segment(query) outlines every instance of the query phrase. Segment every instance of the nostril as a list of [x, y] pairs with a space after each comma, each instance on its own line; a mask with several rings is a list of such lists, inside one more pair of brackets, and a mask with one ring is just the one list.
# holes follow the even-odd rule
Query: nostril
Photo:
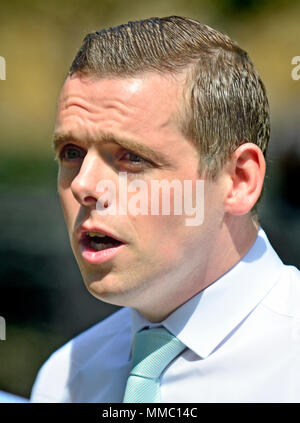
[[97, 201], [95, 197], [93, 196], [88, 196], [84, 197], [84, 203], [87, 204], [96, 203]]
[[97, 207], [99, 207], [99, 209], [108, 209], [106, 208], [110, 207], [111, 204], [109, 200], [107, 199], [103, 201], [102, 202], [99, 198], [97, 202]]

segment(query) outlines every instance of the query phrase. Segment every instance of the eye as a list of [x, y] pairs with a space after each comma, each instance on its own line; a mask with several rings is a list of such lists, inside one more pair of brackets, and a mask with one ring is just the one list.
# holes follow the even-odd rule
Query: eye
[[127, 152], [127, 153], [123, 155], [122, 160], [127, 160], [132, 163], [136, 163], [141, 164], [139, 163], [147, 162], [147, 161], [138, 155], [134, 153], [130, 152]]
[[81, 160], [86, 154], [85, 150], [77, 146], [73, 145], [65, 145], [59, 154], [59, 157], [61, 161], [65, 161], [70, 162], [78, 160]]
[[152, 162], [131, 151], [125, 151], [123, 150], [120, 154], [118, 159], [117, 164], [119, 170], [126, 171], [133, 174], [138, 173], [142, 173], [153, 166]]

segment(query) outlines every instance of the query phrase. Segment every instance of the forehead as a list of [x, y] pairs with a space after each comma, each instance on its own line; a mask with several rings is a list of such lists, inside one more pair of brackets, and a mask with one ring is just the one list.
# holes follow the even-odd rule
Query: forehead
[[178, 154], [184, 150], [184, 146], [187, 142], [184, 138], [180, 129], [179, 120], [179, 111], [183, 85], [185, 80], [183, 75], [161, 75], [157, 73], [149, 73], [130, 78], [101, 78], [81, 76], [75, 74], [66, 80], [61, 93], [58, 109], [54, 138], [66, 139], [70, 133], [73, 139], [81, 139], [84, 143], [93, 142], [106, 135], [112, 135], [119, 139], [131, 140], [149, 147], [156, 147], [160, 150], [169, 153], [178, 149]]
[[81, 105], [96, 111], [97, 106], [103, 106], [120, 108], [120, 112], [131, 112], [132, 115], [142, 110], [144, 117], [147, 118], [164, 113], [164, 117], [169, 117], [178, 111], [178, 104], [182, 90], [183, 81], [183, 77], [179, 75], [174, 76], [155, 73], [146, 73], [138, 76], [129, 78], [119, 77], [102, 78], [82, 76], [76, 74], [67, 78], [61, 92], [59, 104], [59, 111], [71, 105], [76, 105], [79, 100]]

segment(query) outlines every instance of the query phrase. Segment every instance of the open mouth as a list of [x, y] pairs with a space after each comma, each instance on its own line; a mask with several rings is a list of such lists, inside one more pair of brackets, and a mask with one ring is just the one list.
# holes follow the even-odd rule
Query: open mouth
[[78, 240], [82, 258], [87, 262], [93, 265], [99, 265], [108, 261], [112, 259], [119, 254], [122, 249], [126, 246], [126, 243], [115, 238], [109, 233], [103, 231], [99, 229], [86, 229], [82, 226], [78, 231]]
[[85, 232], [84, 236], [82, 241], [84, 246], [87, 250], [96, 252], [105, 250], [117, 247], [123, 244], [123, 243], [109, 236], [95, 232]]

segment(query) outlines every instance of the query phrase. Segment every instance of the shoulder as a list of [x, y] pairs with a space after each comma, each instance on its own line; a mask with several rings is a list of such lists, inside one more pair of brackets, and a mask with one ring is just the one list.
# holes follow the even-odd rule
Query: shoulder
[[278, 276], [278, 280], [274, 287], [266, 297], [262, 304], [270, 309], [274, 312], [289, 317], [300, 319], [300, 271], [296, 267], [292, 266], [283, 265], [280, 273]]
[[130, 343], [131, 327], [130, 310], [127, 308], [123, 308], [72, 339], [53, 353], [43, 365], [39, 371], [32, 390], [31, 402], [71, 402], [69, 397], [68, 384], [75, 378], [77, 373], [80, 372], [83, 366], [87, 366], [89, 362], [95, 359], [95, 356], [100, 354], [104, 351], [109, 355], [109, 351], [115, 347], [117, 342], [119, 347]]

